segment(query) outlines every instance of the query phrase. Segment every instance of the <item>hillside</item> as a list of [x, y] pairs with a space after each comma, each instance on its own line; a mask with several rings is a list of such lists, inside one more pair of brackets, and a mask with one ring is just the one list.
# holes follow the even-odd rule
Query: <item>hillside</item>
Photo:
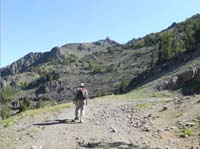
[[[85, 83], [90, 93], [90, 97], [102, 96], [104, 95], [124, 93], [141, 86], [147, 83], [169, 74], [168, 79], [158, 81], [152, 85], [152, 91], [172, 90], [176, 91], [182, 89], [184, 94], [199, 94], [200, 69], [199, 62], [200, 52], [200, 15], [198, 14], [180, 23], [174, 23], [168, 28], [160, 32], [147, 35], [142, 38], [132, 40], [123, 45], [120, 44], [108, 38], [91, 43], [81, 43], [67, 44], [60, 47], [56, 47], [48, 52], [40, 53], [30, 53], [8, 66], [0, 69], [1, 73], [0, 83], [1, 85], [1, 103], [8, 103], [12, 102], [12, 108], [16, 109], [20, 108], [20, 102], [24, 103], [27, 100], [32, 102], [31, 108], [37, 105], [40, 101], [53, 103], [58, 102], [64, 102], [69, 101], [74, 98], [74, 92], [81, 81]], [[185, 86], [189, 86], [191, 85], [196, 87], [188, 91], [188, 89], [184, 90]]]

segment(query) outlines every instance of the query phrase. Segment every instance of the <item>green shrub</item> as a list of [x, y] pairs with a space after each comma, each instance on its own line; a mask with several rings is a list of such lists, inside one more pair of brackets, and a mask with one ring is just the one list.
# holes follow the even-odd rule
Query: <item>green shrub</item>
[[181, 130], [181, 134], [179, 135], [186, 136], [192, 136], [193, 134], [192, 130], [188, 128], [184, 128]]
[[8, 119], [11, 115], [11, 110], [9, 106], [8, 105], [4, 105], [1, 110], [1, 117], [4, 121], [4, 119]]
[[107, 67], [106, 65], [105, 71], [108, 72], [113, 72], [114, 70], [114, 65], [108, 65]]
[[101, 65], [95, 65], [94, 68], [93, 72], [94, 71], [96, 73], [100, 73], [104, 71], [104, 67]]
[[28, 87], [29, 83], [25, 81], [26, 82], [21, 83], [21, 88], [24, 89], [27, 87]]
[[30, 109], [31, 105], [31, 100], [27, 98], [23, 98], [21, 102], [20, 103], [19, 112], [23, 112], [29, 109]]
[[122, 80], [120, 84], [120, 88], [119, 91], [120, 93], [124, 93], [126, 90], [126, 89], [128, 86], [130, 82], [129, 80]]
[[37, 109], [42, 108], [46, 105], [45, 104], [43, 100], [44, 99], [39, 99], [37, 103], [36, 102], [36, 107]]
[[200, 113], [197, 114], [197, 119], [200, 120]]
[[100, 91], [98, 91], [96, 96], [99, 97], [101, 97], [107, 95], [107, 92], [102, 90]]
[[91, 62], [91, 60], [88, 64], [88, 69], [89, 69], [96, 73], [107, 72], [112, 72], [114, 69], [114, 65], [113, 64], [109, 65], [97, 64], [99, 63]]
[[143, 104], [139, 104], [137, 107], [140, 109], [146, 109], [151, 107], [153, 105], [150, 103], [141, 103]]
[[61, 64], [68, 65], [72, 63], [77, 61], [79, 57], [78, 56], [74, 54], [70, 54], [68, 57], [64, 58], [62, 62], [61, 63]]
[[1, 90], [0, 95], [0, 101], [2, 104], [6, 104], [10, 102], [15, 94], [16, 92], [16, 88], [12, 86], [9, 86]]

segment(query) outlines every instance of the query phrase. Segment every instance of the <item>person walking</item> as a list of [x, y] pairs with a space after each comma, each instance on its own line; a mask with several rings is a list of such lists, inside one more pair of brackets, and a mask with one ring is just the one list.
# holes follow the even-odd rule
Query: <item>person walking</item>
[[75, 119], [73, 120], [74, 122], [80, 118], [80, 123], [83, 123], [83, 117], [85, 113], [85, 108], [87, 104], [87, 101], [89, 97], [88, 95], [88, 91], [85, 86], [84, 83], [81, 83], [79, 87], [76, 92], [75, 99], [74, 98], [73, 102], [75, 105]]

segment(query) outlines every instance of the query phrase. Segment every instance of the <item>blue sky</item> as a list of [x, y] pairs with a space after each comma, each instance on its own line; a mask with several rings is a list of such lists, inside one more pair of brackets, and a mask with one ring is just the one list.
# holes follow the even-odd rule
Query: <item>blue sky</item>
[[197, 13], [200, 13], [200, 1], [196, 0], [119, 0], [1, 0], [1, 67], [8, 65], [30, 52], [42, 52], [47, 51], [56, 46], [61, 46], [67, 43], [82, 42], [91, 42], [108, 37], [120, 43], [125, 43], [133, 38], [143, 37], [147, 34], [154, 32], [158, 32], [163, 29], [167, 28], [172, 22], [178, 22], [183, 21], [188, 18]]

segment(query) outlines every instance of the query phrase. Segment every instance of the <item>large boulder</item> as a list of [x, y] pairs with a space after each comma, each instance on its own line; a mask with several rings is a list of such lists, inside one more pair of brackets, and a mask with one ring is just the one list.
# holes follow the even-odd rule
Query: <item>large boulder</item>
[[183, 73], [178, 74], [178, 82], [181, 84], [191, 80], [195, 78], [197, 74], [197, 68], [195, 68], [188, 70], [183, 72]]
[[185, 84], [186, 83], [193, 80], [198, 80], [199, 82], [200, 78], [200, 69], [196, 68], [191, 68], [193, 69], [186, 70], [169, 78], [164, 81], [163, 82], [163, 83], [156, 87], [160, 90], [166, 89], [175, 90], [179, 88]]
[[178, 80], [179, 82], [179, 77], [178, 76], [174, 76], [170, 79], [169, 80], [166, 87], [168, 89], [173, 89], [175, 88], [179, 85]]

